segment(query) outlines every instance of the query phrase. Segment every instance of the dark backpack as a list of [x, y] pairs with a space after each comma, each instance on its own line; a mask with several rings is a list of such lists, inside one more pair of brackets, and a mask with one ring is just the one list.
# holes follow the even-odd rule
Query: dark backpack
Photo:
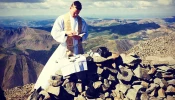
[[105, 58], [106, 58], [112, 55], [111, 51], [110, 53], [108, 49], [109, 48], [103, 47], [99, 47], [96, 52], [101, 56]]

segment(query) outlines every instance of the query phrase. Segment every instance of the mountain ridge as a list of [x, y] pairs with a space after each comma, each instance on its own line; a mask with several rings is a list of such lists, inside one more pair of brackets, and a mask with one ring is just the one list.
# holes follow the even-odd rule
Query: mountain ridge
[[[29, 83], [34, 83], [36, 80], [43, 67], [43, 65], [32, 60], [28, 57], [23, 55], [11, 55], [7, 56], [0, 60], [2, 62], [4, 62], [4, 64], [0, 66], [5, 66], [5, 69], [2, 76], [3, 76], [1, 80], [3, 80], [1, 84], [1, 85], [3, 89], [7, 89], [12, 88], [16, 86], [22, 86]], [[22, 81], [19, 81], [20, 80]]]

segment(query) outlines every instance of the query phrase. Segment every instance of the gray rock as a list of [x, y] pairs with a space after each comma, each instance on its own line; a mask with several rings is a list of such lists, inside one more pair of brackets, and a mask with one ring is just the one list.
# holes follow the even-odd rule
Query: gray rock
[[159, 69], [163, 71], [161, 72], [165, 72], [172, 69], [167, 66], [161, 66], [156, 68], [158, 68]]
[[123, 67], [119, 70], [121, 70], [121, 73], [118, 73], [117, 77], [119, 80], [130, 81], [131, 81], [132, 75], [133, 77], [133, 71], [132, 73], [131, 69], [128, 69], [124, 67]]
[[103, 100], [105, 100], [105, 95], [103, 94], [102, 93], [99, 97]]
[[65, 90], [70, 94], [75, 95], [76, 89], [75, 83], [73, 82], [69, 82], [65, 84]]
[[156, 89], [155, 89], [151, 92], [150, 96], [152, 96], [152, 97], [156, 95], [157, 93]]
[[52, 86], [56, 87], [60, 86], [63, 82], [64, 81], [58, 80], [52, 80]]
[[96, 89], [100, 87], [102, 84], [102, 82], [101, 81], [97, 81], [93, 83], [93, 87]]
[[109, 92], [105, 92], [104, 96], [105, 94], [105, 98], [109, 97]]
[[120, 100], [120, 98], [116, 97], [114, 97], [114, 100]]
[[127, 98], [122, 99], [125, 100], [130, 100], [130, 99], [126, 97]]
[[87, 99], [90, 100], [105, 100], [101, 98], [97, 98], [95, 99]]
[[174, 87], [171, 85], [170, 84], [167, 88], [166, 92], [169, 93], [169, 92], [174, 93], [175, 93], [175, 87]]
[[73, 99], [75, 100], [87, 100], [84, 96], [80, 95], [77, 95], [79, 96]]
[[97, 73], [100, 74], [102, 74], [104, 70], [105, 69], [103, 69], [99, 67], [97, 69]]
[[105, 87], [110, 87], [110, 84], [108, 80], [106, 79], [104, 79], [104, 83]]
[[109, 98], [104, 99], [107, 100], [112, 100], [114, 99], [107, 97]]
[[92, 57], [94, 62], [99, 63], [103, 62], [109, 59], [99, 56], [93, 55]]
[[134, 85], [132, 86], [137, 92], [144, 86], [141, 85]]
[[115, 59], [119, 57], [119, 53], [115, 52], [112, 52], [112, 55], [107, 58], [108, 59]]
[[117, 96], [117, 92], [116, 94], [115, 90], [111, 90], [111, 92], [110, 96], [115, 97]]
[[148, 88], [149, 84], [148, 82], [144, 81], [142, 81], [141, 84], [144, 88]]
[[112, 73], [117, 74], [119, 72], [115, 69], [113, 69], [108, 67], [104, 67], [105, 70], [108, 70]]
[[129, 89], [126, 95], [126, 97], [130, 98], [128, 99], [136, 100], [137, 93], [138, 91], [134, 89]]
[[173, 74], [167, 75], [166, 73], [162, 73], [162, 77], [165, 78], [169, 78], [173, 79], [174, 77], [174, 75]]
[[119, 89], [124, 95], [126, 92], [130, 87], [130, 86], [122, 84], [120, 84], [120, 89]]
[[151, 78], [151, 77], [148, 73], [149, 70], [148, 70], [144, 68], [142, 68], [141, 71], [141, 79], [149, 81]]
[[137, 81], [135, 81], [131, 84], [133, 85], [137, 85], [141, 84], [141, 81], [139, 80]]
[[117, 80], [116, 79], [115, 76], [114, 76], [110, 74], [109, 75], [107, 79], [113, 81]]
[[118, 92], [120, 93], [120, 98], [123, 100], [124, 98], [124, 94], [122, 92]]
[[158, 97], [160, 98], [164, 98], [165, 97], [165, 93], [164, 89], [160, 88], [158, 91]]
[[141, 68], [139, 64], [136, 69], [133, 71], [136, 77], [141, 78], [142, 74], [141, 76]]
[[81, 92], [79, 93], [83, 92], [83, 88], [82, 83], [76, 83], [76, 85], [78, 92]]
[[150, 97], [149, 100], [163, 100], [157, 97]]
[[58, 87], [49, 86], [47, 90], [46, 89], [47, 92], [57, 96], [60, 94], [60, 86]]
[[150, 73], [150, 75], [155, 73], [156, 72], [156, 68], [152, 67], [151, 68], [148, 72], [149, 75]]
[[175, 100], [175, 97], [168, 95], [167, 98], [167, 100]]
[[44, 100], [46, 100], [50, 99], [50, 95], [48, 94], [49, 93], [43, 90], [38, 94], [40, 94], [44, 95]]
[[97, 67], [101, 67], [103, 65], [101, 64], [96, 63]]
[[174, 79], [167, 81], [169, 85], [174, 85], [175, 83], [175, 79]]
[[154, 83], [160, 85], [161, 81], [161, 79], [159, 78], [155, 78], [154, 81]]
[[66, 86], [64, 85], [69, 82], [69, 79], [68, 79], [64, 80], [64, 81], [62, 85], [62, 86]]
[[106, 86], [102, 84], [102, 86], [101, 84], [103, 92], [106, 92], [109, 88], [110, 87], [106, 87]]
[[121, 54], [120, 55], [123, 61], [123, 63], [128, 65], [133, 66], [135, 64], [137, 64], [141, 62], [141, 59], [134, 57], [133, 54], [127, 54], [129, 55]]
[[52, 81], [53, 80], [57, 80], [61, 81], [63, 77], [62, 75], [58, 75], [54, 76], [51, 76]]
[[168, 82], [166, 80], [162, 79], [161, 80], [160, 87], [164, 88], [167, 87], [168, 87]]
[[118, 93], [120, 90], [120, 84], [116, 84], [115, 89], [115, 91], [114, 89], [115, 93]]
[[114, 63], [112, 63], [112, 67], [115, 68], [116, 68], [116, 64]]
[[63, 78], [65, 79], [70, 79], [71, 77], [72, 76], [68, 75]]
[[156, 89], [159, 85], [157, 84], [151, 83], [150, 86], [146, 91], [148, 93], [149, 93]]
[[140, 100], [149, 100], [149, 97], [147, 93], [142, 93], [140, 97]]

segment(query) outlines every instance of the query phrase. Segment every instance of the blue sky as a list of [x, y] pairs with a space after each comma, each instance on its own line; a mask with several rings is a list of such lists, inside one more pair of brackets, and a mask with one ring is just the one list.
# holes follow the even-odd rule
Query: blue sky
[[[82, 11], [80, 13], [81, 16], [86, 17], [96, 17], [96, 18], [100, 17], [104, 18], [108, 17], [113, 18], [155, 18], [175, 16], [175, 10], [174, 12], [175, 6], [175, 0], [78, 0], [82, 3], [83, 7]], [[58, 16], [67, 12], [68, 12], [71, 4], [74, 0], [0, 0], [0, 16], [25, 16], [32, 15], [53, 16]]]

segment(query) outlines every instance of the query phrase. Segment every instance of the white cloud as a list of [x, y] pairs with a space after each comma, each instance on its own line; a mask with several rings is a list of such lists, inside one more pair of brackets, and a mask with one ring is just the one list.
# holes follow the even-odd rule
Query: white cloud
[[172, 0], [158, 0], [158, 3], [162, 5], [170, 5], [172, 2]]
[[94, 4], [92, 5], [96, 7], [100, 7], [103, 8], [101, 7], [106, 8], [121, 8], [136, 9], [145, 8], [153, 6], [151, 3], [152, 2], [146, 1], [139, 1], [141, 0], [130, 1], [126, 0], [122, 1], [117, 0], [119, 1], [108, 1], [104, 2], [100, 1], [92, 3]]
[[48, 8], [42, 4], [38, 3], [32, 4], [34, 3], [30, 4], [32, 3], [23, 3], [17, 2], [19, 3], [1, 3], [0, 6], [1, 6], [5, 7], [2, 9], [15, 9], [13, 8], [20, 9], [41, 9]]
[[50, 8], [58, 8], [56, 9], [68, 7], [68, 5], [69, 3], [62, 0], [47, 0], [46, 2], [42, 3], [42, 6], [46, 6]]
[[20, 2], [10, 3], [0, 3], [0, 7], [1, 6], [5, 7], [2, 9], [10, 9], [14, 8], [21, 9], [53, 9], [51, 8], [58, 9], [68, 7], [67, 4], [68, 6], [68, 2], [64, 2], [63, 0], [47, 0], [46, 2], [36, 3], [24, 3]]
[[[137, 14], [138, 14], [139, 17], [141, 14], [145, 14], [145, 15], [149, 13], [155, 14], [156, 13], [164, 14], [165, 15], [168, 11], [172, 13], [174, 13], [173, 10], [175, 7], [173, 4], [174, 3], [175, 5], [175, 0], [78, 0], [82, 3], [83, 9], [83, 10], [80, 14], [88, 16], [97, 15], [97, 14], [102, 15], [113, 15], [115, 14], [117, 16], [121, 14], [121, 15], [125, 16]], [[14, 14], [13, 11], [16, 12], [16, 16], [19, 12], [19, 14], [23, 15], [23, 13], [30, 14], [35, 14], [46, 15], [51, 14], [49, 15], [56, 14], [54, 15], [62, 14], [68, 11], [71, 4], [74, 0], [35, 0], [38, 1], [44, 1], [42, 2], [34, 2], [36, 3], [30, 2], [3, 2], [1, 1], [6, 1], [4, 0], [0, 0], [0, 10], [1, 14], [4, 13], [6, 13], [6, 15], [10, 15]], [[28, 0], [13, 0], [16, 1], [30, 1]], [[8, 1], [13, 1], [11, 0], [7, 0]]]
[[139, 1], [138, 4], [143, 7], [148, 7], [152, 6], [151, 2], [145, 1]]
[[0, 0], [0, 2], [4, 2], [8, 3], [13, 2], [13, 3], [16, 2], [26, 2], [24, 3], [28, 2], [33, 3], [40, 2], [44, 2], [46, 0]]
[[152, 3], [148, 1], [138, 1], [137, 4], [137, 9], [148, 9], [155, 6], [156, 5], [152, 5]]

